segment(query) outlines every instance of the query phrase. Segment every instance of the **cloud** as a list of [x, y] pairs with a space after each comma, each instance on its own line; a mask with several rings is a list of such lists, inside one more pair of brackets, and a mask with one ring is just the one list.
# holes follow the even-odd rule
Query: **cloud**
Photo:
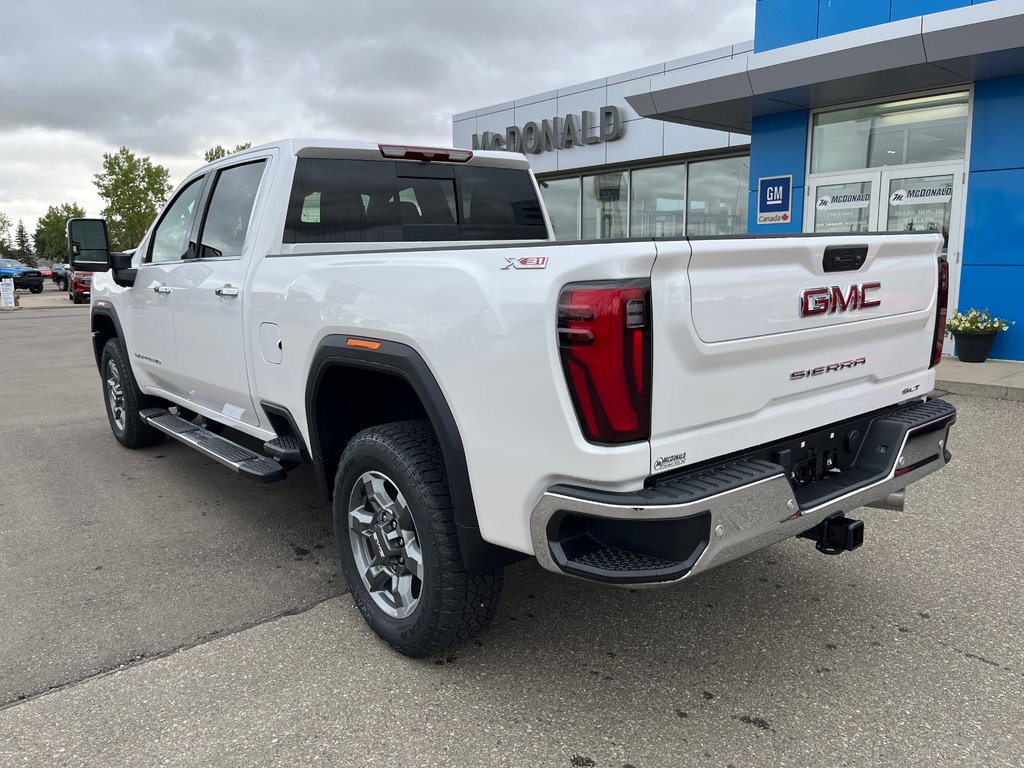
[[515, 3], [397, 0], [357, 3], [180, 0], [162, 5], [119, 0], [95, 4], [58, 0], [7, 4], [0, 42], [4, 62], [0, 96], [0, 209], [31, 227], [49, 205], [77, 200], [93, 214], [100, 210], [91, 181], [106, 153], [123, 145], [171, 168], [174, 183], [200, 163], [203, 151], [214, 144], [259, 143], [287, 136], [312, 136], [446, 145], [450, 140], [452, 114], [695, 53], [752, 37], [755, 0], [634, 0], [628, 3], [594, 0], [584, 4], [521, 0]]

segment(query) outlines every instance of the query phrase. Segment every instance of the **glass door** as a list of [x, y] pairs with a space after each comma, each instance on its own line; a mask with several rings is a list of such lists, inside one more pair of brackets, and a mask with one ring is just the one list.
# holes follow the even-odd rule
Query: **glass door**
[[880, 177], [879, 172], [864, 172], [856, 174], [846, 174], [834, 176], [818, 176], [811, 181], [805, 207], [805, 231], [827, 234], [858, 233], [876, 231]]
[[944, 238], [942, 254], [949, 261], [950, 289], [948, 305], [951, 311], [957, 307], [959, 287], [963, 218], [963, 193], [964, 163], [956, 163], [907, 166], [849, 174], [812, 176], [808, 181], [808, 193], [805, 206], [804, 231], [835, 234], [867, 232], [925, 231], [934, 230], [942, 233]]
[[958, 293], [960, 250], [962, 235], [962, 192], [963, 164], [942, 167], [934, 167], [923, 170], [898, 169], [884, 172], [881, 179], [882, 189], [887, 198], [881, 229], [888, 231], [922, 231], [933, 230], [941, 232], [944, 238], [943, 254], [950, 263], [950, 306], [955, 307]]

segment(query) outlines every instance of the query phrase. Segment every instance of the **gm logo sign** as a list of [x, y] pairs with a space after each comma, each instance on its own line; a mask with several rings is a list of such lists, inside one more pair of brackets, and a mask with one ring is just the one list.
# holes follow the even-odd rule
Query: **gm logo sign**
[[772, 177], [761, 177], [758, 181], [758, 191], [757, 224], [784, 224], [790, 222], [792, 217], [792, 175]]

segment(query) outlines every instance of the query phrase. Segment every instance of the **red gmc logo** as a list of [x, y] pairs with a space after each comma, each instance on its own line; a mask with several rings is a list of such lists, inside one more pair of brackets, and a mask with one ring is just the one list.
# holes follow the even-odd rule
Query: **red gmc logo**
[[880, 306], [880, 299], [870, 297], [869, 293], [880, 289], [881, 285], [877, 282], [858, 285], [851, 285], [844, 294], [842, 287], [836, 286], [807, 289], [800, 294], [800, 315], [803, 317], [838, 313], [876, 307]]

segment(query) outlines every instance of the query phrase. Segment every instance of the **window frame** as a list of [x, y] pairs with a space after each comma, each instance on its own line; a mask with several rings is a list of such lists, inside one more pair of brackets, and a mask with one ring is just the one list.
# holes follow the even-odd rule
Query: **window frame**
[[[595, 242], [601, 239], [582, 238], [584, 196], [582, 179], [612, 172], [627, 172], [630, 190], [626, 211], [626, 237], [617, 239], [644, 240], [655, 236], [642, 236], [634, 237], [630, 234], [632, 230], [633, 182], [633, 172], [654, 168], [678, 166], [685, 166], [685, 206], [683, 220], [684, 231], [688, 230], [690, 222], [690, 207], [689, 188], [691, 176], [690, 166], [710, 161], [734, 159], [740, 158], [748, 160], [748, 184], [740, 192], [747, 195], [747, 219], [743, 232], [731, 236], [739, 237], [750, 235], [749, 216], [749, 162], [750, 154], [748, 146], [746, 152], [737, 152], [735, 147], [730, 151], [724, 151], [698, 156], [668, 156], [634, 164], [619, 164], [603, 166], [577, 168], [573, 173], [556, 172], [538, 177], [537, 182], [543, 200], [543, 187], [546, 182], [562, 181], [576, 179], [579, 183], [578, 216], [575, 240], [564, 240], [559, 242]], [[679, 238], [697, 236], [683, 234]], [[669, 237], [665, 239], [679, 239]]]
[[[250, 242], [250, 235], [252, 231], [257, 209], [261, 201], [261, 193], [265, 187], [271, 160], [269, 156], [253, 158], [216, 168], [212, 174], [208, 174], [207, 184], [202, 197], [202, 216], [194, 230], [195, 236], [196, 255], [191, 260], [200, 260], [204, 262], [233, 261], [242, 259]], [[243, 240], [242, 251], [236, 256], [202, 257], [202, 237], [221, 176], [224, 172], [253, 164], [263, 163], [264, 167], [253, 200]]]

